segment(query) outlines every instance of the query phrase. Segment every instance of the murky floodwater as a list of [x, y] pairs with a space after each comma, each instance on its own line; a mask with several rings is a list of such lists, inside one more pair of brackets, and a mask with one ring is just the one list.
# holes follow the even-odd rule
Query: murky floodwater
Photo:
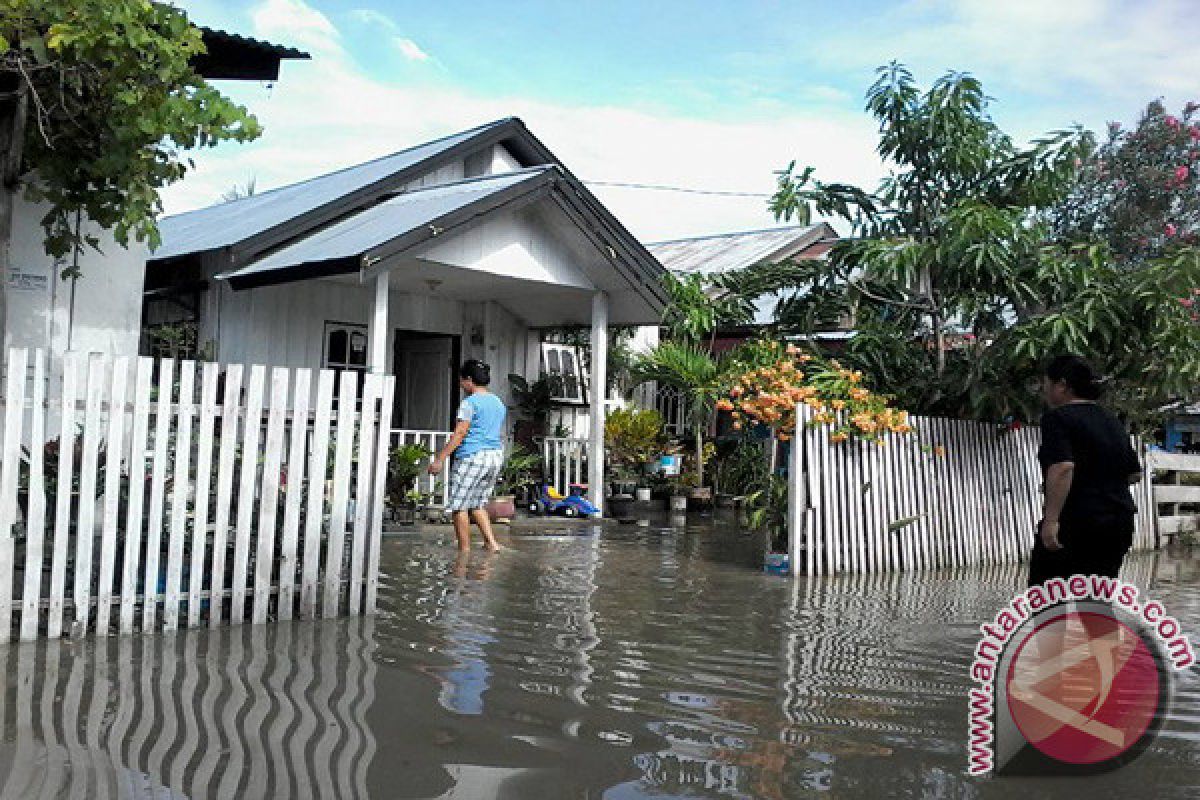
[[[1, 762], [4, 798], [65, 797], [242, 798], [275, 797], [635, 798], [660, 797], [1021, 797], [1196, 796], [1200, 786], [1200, 677], [1193, 672], [1177, 683], [1172, 714], [1156, 744], [1135, 763], [1100, 780], [974, 780], [965, 776], [967, 668], [979, 628], [1023, 583], [1019, 568], [791, 581], [754, 570], [755, 544], [731, 530], [619, 527], [602, 535], [512, 538], [509, 552], [459, 561], [447, 543], [418, 535], [385, 538], [379, 615], [372, 619], [340, 620], [12, 647], [6, 653]], [[1127, 574], [1183, 621], [1195, 640], [1200, 628], [1200, 560], [1156, 555], [1136, 558]]]

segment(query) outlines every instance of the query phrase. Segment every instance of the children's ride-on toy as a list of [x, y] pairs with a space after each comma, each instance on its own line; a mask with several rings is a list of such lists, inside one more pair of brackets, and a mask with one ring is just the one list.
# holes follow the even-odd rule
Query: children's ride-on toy
[[564, 496], [553, 487], [547, 484], [543, 484], [528, 505], [528, 510], [532, 513], [542, 515], [555, 515], [570, 518], [576, 518], [595, 515], [599, 514], [599, 510], [587, 500], [580, 487], [573, 487], [570, 495]]

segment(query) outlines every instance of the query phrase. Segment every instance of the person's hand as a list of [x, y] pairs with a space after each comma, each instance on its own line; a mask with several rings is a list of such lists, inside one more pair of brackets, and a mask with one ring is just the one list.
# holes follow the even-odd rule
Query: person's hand
[[1044, 545], [1050, 552], [1061, 550], [1063, 546], [1060, 542], [1058, 537], [1059, 531], [1059, 522], [1056, 520], [1042, 520], [1040, 528], [1040, 533]]
[[430, 463], [428, 467], [428, 473], [431, 475], [437, 475], [441, 473], [443, 469], [443, 462], [441, 458], [435, 458]]

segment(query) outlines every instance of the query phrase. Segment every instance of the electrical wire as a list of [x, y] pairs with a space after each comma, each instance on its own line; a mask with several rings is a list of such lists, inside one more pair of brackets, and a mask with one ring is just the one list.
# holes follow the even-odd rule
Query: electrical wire
[[676, 192], [683, 193], [701, 195], [731, 197], [744, 197], [768, 199], [774, 195], [768, 193], [713, 190], [655, 184], [584, 180], [584, 184], [590, 186]]

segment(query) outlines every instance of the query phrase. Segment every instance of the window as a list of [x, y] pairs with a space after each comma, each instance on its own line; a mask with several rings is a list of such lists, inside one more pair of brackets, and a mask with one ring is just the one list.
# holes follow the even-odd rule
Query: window
[[367, 370], [368, 338], [368, 326], [330, 322], [326, 321], [325, 326], [322, 368], [341, 371], [348, 370], [357, 373], [360, 393]]
[[542, 343], [542, 372], [551, 379], [554, 386], [553, 399], [559, 402], [581, 404], [586, 402], [586, 384], [582, 361], [578, 349], [572, 346], [558, 343]]

